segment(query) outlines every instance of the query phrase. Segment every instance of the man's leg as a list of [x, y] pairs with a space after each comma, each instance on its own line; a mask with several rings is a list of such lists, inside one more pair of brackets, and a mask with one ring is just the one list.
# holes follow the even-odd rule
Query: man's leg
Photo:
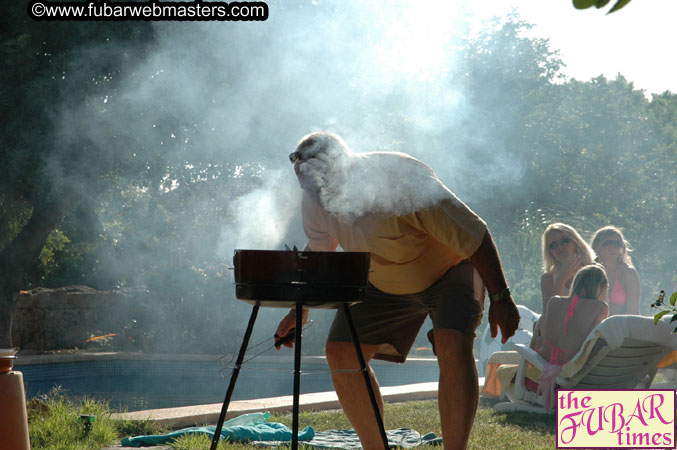
[[[333, 383], [340, 403], [345, 413], [359, 437], [364, 450], [383, 450], [384, 445], [370, 400], [363, 376], [360, 372], [360, 365], [352, 342], [343, 342], [329, 341], [326, 345], [326, 356], [331, 372]], [[378, 404], [383, 418], [383, 404], [378, 383], [371, 368], [367, 366]], [[372, 345], [360, 345], [367, 365], [376, 353], [378, 346]], [[348, 369], [352, 372], [341, 372]]]
[[454, 329], [435, 329], [434, 334], [435, 345], [440, 371], [438, 397], [444, 446], [445, 450], [466, 449], [478, 404], [478, 376], [473, 353], [473, 338]]

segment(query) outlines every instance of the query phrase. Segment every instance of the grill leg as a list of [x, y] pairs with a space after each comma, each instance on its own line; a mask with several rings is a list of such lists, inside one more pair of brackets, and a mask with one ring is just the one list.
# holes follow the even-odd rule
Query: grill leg
[[300, 377], [301, 371], [301, 351], [302, 329], [303, 325], [302, 320], [302, 303], [298, 302], [296, 304], [296, 323], [295, 346], [294, 373], [293, 398], [293, 414], [292, 435], [291, 450], [297, 450], [298, 446], [299, 416]]
[[230, 381], [221, 411], [215, 431], [210, 450], [216, 450], [227, 411], [232, 395], [246, 351], [248, 344], [258, 312], [259, 306], [255, 305], [253, 308], [245, 334], [243, 340], [235, 365]]
[[361, 349], [354, 323], [347, 303], [343, 303], [343, 308], [348, 324], [360, 366], [361, 371], [363, 375], [368, 392], [383, 442], [385, 450], [389, 450], [388, 441], [375, 393], [372, 385], [370, 379], [366, 364]]

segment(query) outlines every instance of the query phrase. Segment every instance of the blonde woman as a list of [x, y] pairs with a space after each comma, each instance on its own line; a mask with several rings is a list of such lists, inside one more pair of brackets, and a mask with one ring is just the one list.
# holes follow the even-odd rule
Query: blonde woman
[[555, 295], [563, 296], [568, 294], [574, 276], [580, 268], [593, 262], [595, 258], [594, 251], [572, 226], [562, 223], [553, 223], [547, 227], [542, 236], [543, 267], [544, 273], [541, 278], [541, 287], [543, 306], [543, 315], [546, 311], [548, 300]]
[[629, 253], [630, 249], [628, 242], [624, 237], [621, 229], [611, 225], [601, 228], [595, 232], [590, 244], [598, 256], [597, 260], [604, 266], [609, 280], [609, 286], [608, 301], [611, 315], [626, 314], [640, 315], [639, 301], [640, 297], [640, 282], [638, 274], [632, 263]]
[[536, 350], [542, 345], [542, 320], [546, 313], [549, 299], [555, 296], [564, 296], [568, 295], [573, 278], [579, 269], [594, 262], [595, 255], [591, 248], [574, 228], [564, 223], [553, 223], [548, 226], [542, 236], [543, 267], [544, 273], [541, 278], [541, 289], [543, 306], [541, 319], [534, 326], [532, 340], [529, 347]]

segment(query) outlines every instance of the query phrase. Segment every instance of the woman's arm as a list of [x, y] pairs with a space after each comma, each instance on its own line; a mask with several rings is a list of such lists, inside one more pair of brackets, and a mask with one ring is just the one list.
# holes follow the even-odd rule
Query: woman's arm
[[[530, 347], [534, 350], [538, 352], [542, 348], [543, 344], [543, 339], [546, 331], [548, 320], [548, 314], [554, 314], [551, 312], [549, 313], [549, 309], [546, 309], [541, 315], [534, 328], [534, 334], [530, 343]], [[550, 304], [553, 298], [562, 298], [558, 296], [554, 296], [546, 301], [546, 305]]]
[[552, 273], [546, 273], [542, 275], [541, 282], [542, 304], [543, 302], [541, 321], [546, 312], [548, 300], [553, 296], [558, 294], [555, 291], [554, 278]]
[[620, 280], [619, 281], [623, 287], [626, 293], [626, 313], [640, 315], [640, 282], [638, 274], [635, 268], [629, 265], [626, 269], [621, 272]]
[[597, 324], [601, 323], [604, 320], [609, 317], [609, 308], [606, 302], [601, 301], [602, 305], [601, 304], [600, 312], [598, 316]]

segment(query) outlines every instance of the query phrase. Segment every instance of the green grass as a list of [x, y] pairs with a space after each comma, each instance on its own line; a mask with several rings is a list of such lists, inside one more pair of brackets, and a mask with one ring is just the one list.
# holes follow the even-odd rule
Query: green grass
[[[167, 430], [144, 420], [138, 422], [115, 420], [111, 418], [112, 411], [106, 403], [83, 399], [76, 402], [72, 402], [58, 390], [54, 390], [48, 395], [35, 398], [28, 403], [28, 412], [29, 430], [32, 450], [98, 450], [119, 440], [120, 436], [143, 434], [165, 433]], [[95, 419], [88, 432], [80, 419], [80, 415], [94, 415]]]
[[[550, 450], [555, 448], [555, 415], [523, 413], [498, 413], [493, 410], [494, 401], [481, 399], [468, 448], [480, 450], [493, 449], [545, 449]], [[422, 434], [433, 432], [439, 436], [441, 435], [438, 410], [436, 401], [418, 401], [385, 405], [385, 424], [387, 429], [402, 428], [411, 428]], [[318, 431], [351, 428], [347, 418], [341, 411], [300, 412], [299, 422], [301, 427], [312, 426]], [[179, 450], [204, 450], [209, 449], [211, 441], [207, 436], [188, 436], [180, 439], [170, 446]], [[260, 447], [243, 444], [227, 444], [220, 441], [218, 450], [260, 450]], [[274, 415], [268, 421], [283, 423], [291, 427], [291, 415]], [[416, 448], [422, 450], [440, 450], [441, 446], [425, 445]]]
[[554, 414], [539, 414], [522, 412], [500, 413], [493, 411], [493, 405], [498, 402], [481, 398], [479, 408], [471, 435], [469, 449], [487, 449], [491, 448], [510, 449], [554, 449], [556, 445], [556, 424]]
[[[111, 409], [104, 403], [85, 400], [73, 404], [56, 390], [49, 395], [33, 401], [29, 404], [29, 426], [33, 450], [98, 450], [119, 442], [122, 437], [140, 435], [163, 434], [169, 431], [147, 421], [120, 421], [111, 418]], [[521, 413], [498, 413], [493, 410], [494, 401], [482, 398], [470, 439], [469, 449], [555, 449], [555, 415]], [[431, 432], [441, 436], [437, 401], [417, 401], [404, 403], [386, 404], [385, 413], [386, 429], [411, 428], [423, 434]], [[302, 411], [299, 418], [301, 428], [311, 426], [317, 431], [351, 428], [343, 411]], [[210, 448], [211, 440], [206, 436], [193, 436], [181, 437], [170, 446], [178, 450], [205, 450]], [[260, 450], [259, 446], [219, 442], [219, 450]], [[93, 415], [97, 418], [88, 434], [79, 418], [81, 414]], [[283, 423], [291, 427], [291, 414], [273, 414], [268, 421]], [[421, 450], [438, 450], [442, 447], [428, 445], [417, 448]]]

